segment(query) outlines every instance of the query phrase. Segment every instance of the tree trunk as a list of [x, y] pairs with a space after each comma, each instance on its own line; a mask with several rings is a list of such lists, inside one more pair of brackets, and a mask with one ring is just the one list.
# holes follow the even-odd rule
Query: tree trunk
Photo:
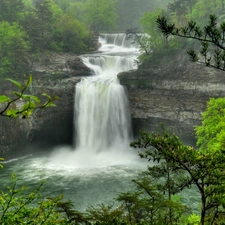
[[201, 196], [202, 203], [201, 212], [201, 223], [199, 224], [204, 225], [206, 212], [206, 199], [204, 193], [201, 193], [202, 198]]

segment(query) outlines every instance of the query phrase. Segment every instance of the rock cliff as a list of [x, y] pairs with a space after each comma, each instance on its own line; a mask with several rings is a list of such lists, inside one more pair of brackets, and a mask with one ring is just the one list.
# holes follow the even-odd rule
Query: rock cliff
[[[80, 81], [81, 76], [86, 76], [92, 74], [92, 71], [83, 64], [79, 57], [67, 54], [54, 54], [47, 58], [43, 58], [43, 60], [34, 64], [31, 74], [33, 75], [33, 81], [29, 91], [34, 95], [41, 96], [42, 93], [47, 93], [52, 96], [56, 95], [60, 98], [56, 103], [57, 107], [50, 107], [43, 110], [36, 110], [32, 116], [27, 119], [18, 118], [10, 120], [0, 116], [0, 157], [4, 157], [7, 159], [16, 156], [22, 156], [25, 152], [33, 154], [34, 146], [37, 146], [38, 151], [48, 149], [46, 148], [61, 144], [72, 144], [73, 138], [73, 112], [75, 84]], [[1, 94], [11, 95], [11, 91], [15, 91], [16, 87], [8, 81], [1, 81]], [[27, 78], [13, 78], [21, 82]], [[28, 146], [32, 144], [32, 149]], [[21, 103], [17, 103], [16, 107]]]
[[185, 143], [194, 145], [195, 141], [194, 126], [201, 124], [201, 114], [206, 108], [207, 101], [212, 97], [221, 97], [225, 96], [225, 72], [203, 66], [199, 64], [189, 62], [185, 53], [179, 54], [178, 53], [169, 57], [165, 56], [158, 61], [154, 61], [148, 65], [148, 69], [142, 69], [135, 71], [130, 71], [122, 73], [118, 75], [121, 84], [127, 87], [130, 103], [130, 107], [133, 124], [134, 135], [138, 136], [139, 130], [144, 130], [149, 132], [158, 130], [160, 123], [164, 123], [165, 127], [170, 127]]
[[[195, 144], [194, 126], [201, 124], [201, 114], [206, 108], [207, 101], [212, 97], [223, 97], [225, 94], [225, 73], [205, 66], [189, 62], [185, 53], [180, 53], [169, 57], [165, 56], [156, 61], [151, 62], [147, 67], [137, 70], [120, 73], [118, 76], [122, 85], [126, 86], [130, 102], [130, 107], [133, 125], [134, 135], [138, 136], [138, 130], [157, 131], [161, 122], [173, 129], [176, 134], [185, 142], [189, 144]], [[38, 151], [47, 149], [56, 145], [65, 144], [72, 144], [73, 138], [73, 132], [74, 96], [75, 84], [80, 81], [82, 76], [93, 74], [82, 62], [77, 56], [71, 55], [55, 54], [33, 65], [33, 82], [29, 92], [40, 96], [43, 92], [53, 95], [58, 95], [60, 99], [57, 103], [57, 108], [48, 108], [44, 110], [36, 110], [34, 114], [28, 119], [23, 119], [19, 118], [11, 120], [6, 118], [0, 117], [0, 157], [10, 158], [19, 155], [30, 153], [37, 146]], [[15, 90], [14, 86], [4, 81], [0, 94], [10, 94], [11, 90]], [[28, 146], [32, 144], [31, 148]]]

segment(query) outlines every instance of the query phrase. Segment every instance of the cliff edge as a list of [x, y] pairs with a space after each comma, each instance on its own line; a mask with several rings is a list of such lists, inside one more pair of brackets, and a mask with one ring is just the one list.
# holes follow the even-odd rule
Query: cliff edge
[[133, 71], [123, 72], [118, 75], [121, 84], [127, 87], [134, 132], [134, 136], [138, 136], [139, 130], [144, 130], [149, 132], [158, 130], [160, 123], [163, 123], [166, 127], [170, 127], [186, 144], [195, 144], [195, 135], [194, 128], [201, 123], [201, 114], [206, 108], [207, 101], [213, 97], [225, 97], [225, 72], [215, 69], [206, 67], [200, 64], [189, 62], [188, 58], [185, 52], [181, 52], [169, 56], [165, 55], [165, 56], [148, 64], [147, 67]]

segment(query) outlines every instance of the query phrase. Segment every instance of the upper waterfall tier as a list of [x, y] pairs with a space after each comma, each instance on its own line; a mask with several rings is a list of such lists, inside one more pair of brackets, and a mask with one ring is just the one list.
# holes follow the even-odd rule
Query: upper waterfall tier
[[135, 62], [136, 56], [114, 56], [104, 55], [100, 55], [98, 56], [87, 56], [82, 58], [85, 65], [92, 69], [95, 75], [105, 75], [103, 76], [109, 75], [110, 77], [110, 75], [114, 76], [120, 72], [136, 69], [137, 66]]
[[106, 42], [106, 43], [127, 48], [131, 48], [135, 47], [131, 40], [126, 38], [126, 35], [123, 33], [119, 33], [117, 34], [101, 34], [100, 37], [103, 38]]
[[136, 55], [139, 54], [139, 47], [135, 44], [131, 41], [133, 40], [127, 38], [125, 34], [121, 33], [117, 33], [119, 34], [100, 34], [99, 41], [99, 43], [101, 44], [101, 48], [100, 46], [99, 51], [106, 52], [111, 54], [117, 52], [119, 55], [122, 51], [123, 54], [131, 52]]

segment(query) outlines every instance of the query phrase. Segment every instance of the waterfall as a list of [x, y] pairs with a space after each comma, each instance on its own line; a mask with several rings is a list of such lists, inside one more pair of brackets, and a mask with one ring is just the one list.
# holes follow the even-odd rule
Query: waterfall
[[107, 44], [112, 44], [118, 46], [120, 46], [126, 48], [132, 48], [136, 46], [132, 43], [132, 40], [126, 38], [126, 35], [122, 33], [118, 33], [120, 34], [101, 34], [101, 36], [99, 36], [105, 40]]
[[[17, 159], [14, 161], [5, 163], [2, 177], [4, 186], [10, 186], [8, 179], [3, 179], [10, 175], [12, 171], [17, 171], [19, 184], [35, 185], [43, 179], [47, 181], [45, 187], [42, 192], [44, 197], [47, 196], [64, 194], [65, 198], [75, 202], [77, 210], [85, 212], [91, 206], [97, 207], [102, 204], [107, 205], [111, 205], [120, 192], [132, 190], [133, 185], [130, 181], [140, 172], [146, 169], [147, 164], [138, 155], [135, 149], [129, 147], [129, 142], [132, 137], [130, 115], [126, 91], [117, 78], [119, 72], [136, 68], [134, 61], [139, 53], [137, 48], [129, 47], [113, 44], [117, 42], [112, 39], [112, 43], [108, 43], [102, 36], [99, 40], [102, 44], [97, 54], [82, 55], [83, 62], [93, 70], [93, 76], [85, 77], [76, 85], [75, 100], [74, 120], [76, 131], [74, 135], [75, 142], [75, 146], [57, 146], [54, 150], [43, 155], [39, 154], [35, 154], [24, 159]], [[117, 40], [119, 35], [111, 35], [110, 38]]]
[[[100, 49], [101, 53], [93, 55], [87, 55], [82, 57], [84, 63], [93, 70], [94, 75], [90, 77], [85, 77], [76, 85], [75, 100], [75, 148], [78, 150], [95, 153], [106, 151], [110, 149], [118, 148], [118, 146], [128, 146], [132, 136], [130, 114], [128, 101], [125, 89], [119, 82], [117, 75], [120, 72], [135, 69], [136, 67], [134, 62], [138, 54], [126, 54], [133, 46], [126, 44], [126, 40], [119, 34], [109, 35], [101, 35], [100, 39], [101, 45]], [[114, 54], [117, 50], [119, 54]]]

